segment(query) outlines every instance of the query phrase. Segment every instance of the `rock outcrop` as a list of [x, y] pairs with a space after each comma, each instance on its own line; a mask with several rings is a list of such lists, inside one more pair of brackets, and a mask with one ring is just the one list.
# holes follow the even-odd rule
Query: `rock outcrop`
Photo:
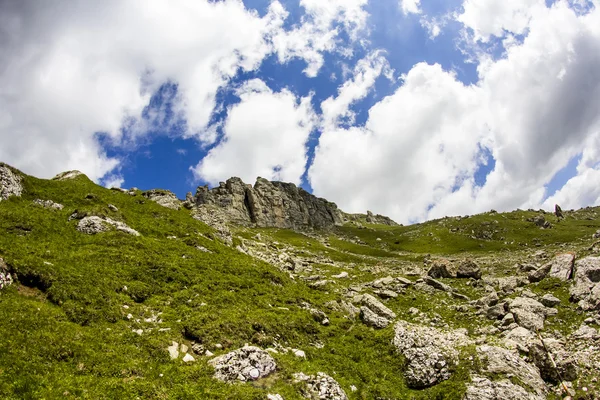
[[276, 363], [269, 353], [255, 346], [245, 346], [239, 349], [215, 358], [209, 361], [209, 364], [213, 366], [215, 370], [214, 378], [227, 382], [243, 381], [241, 382], [256, 380], [267, 376], [276, 370]]
[[580, 308], [587, 311], [594, 310], [600, 310], [600, 257], [588, 257], [579, 260], [575, 263], [574, 284], [570, 291], [571, 298], [575, 301], [577, 301]]
[[311, 376], [301, 373], [294, 374], [294, 380], [297, 382], [306, 382], [305, 397], [312, 399], [346, 400], [348, 399], [346, 394], [337, 381], [336, 381], [330, 376], [322, 372], [318, 372], [316, 376]]
[[255, 225], [261, 227], [273, 227], [295, 229], [305, 229], [309, 228], [326, 229], [343, 223], [343, 217], [342, 213], [335, 204], [317, 197], [290, 183], [272, 182], [262, 178], [258, 178], [254, 186], [246, 184], [239, 178], [231, 178], [211, 190], [206, 186], [199, 187], [193, 200], [196, 206], [201, 208], [207, 206], [216, 212], [220, 212], [226, 217], [228, 221], [243, 225]]
[[13, 279], [11, 275], [8, 270], [8, 266], [7, 265], [1, 257], [0, 259], [0, 290], [12, 284], [13, 280]]
[[77, 226], [77, 230], [83, 233], [92, 235], [108, 231], [112, 225], [116, 230], [135, 236], [140, 236], [139, 232], [131, 228], [123, 222], [113, 220], [109, 218], [103, 218], [96, 216], [87, 216], [80, 220]]
[[21, 183], [21, 177], [5, 164], [0, 163], [0, 201], [5, 200], [12, 196], [21, 196], [23, 189]]
[[155, 202], [164, 207], [176, 210], [180, 210], [182, 203], [173, 192], [166, 190], [154, 189], [142, 193], [142, 195], [150, 200]]
[[83, 173], [77, 170], [71, 170], [73, 171], [68, 171], [62, 172], [58, 174], [53, 178], [51, 179], [61, 181], [66, 180], [73, 179], [79, 176], [84, 175]]

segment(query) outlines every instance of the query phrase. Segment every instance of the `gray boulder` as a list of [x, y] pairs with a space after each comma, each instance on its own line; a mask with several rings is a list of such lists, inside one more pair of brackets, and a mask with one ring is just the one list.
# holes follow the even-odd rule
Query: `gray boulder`
[[268, 352], [254, 346], [244, 346], [242, 348], [212, 359], [208, 363], [215, 368], [214, 378], [227, 382], [243, 381], [241, 382], [256, 380], [267, 376], [275, 371], [277, 367], [275, 361]]
[[481, 279], [482, 273], [480, 267], [476, 263], [471, 260], [464, 260], [459, 266], [456, 274], [457, 278], [466, 278]]
[[0, 201], [6, 200], [12, 196], [20, 197], [23, 190], [21, 177], [9, 167], [6, 164], [0, 163]]
[[428, 277], [423, 277], [423, 281], [428, 285], [434, 288], [442, 291], [451, 292], [452, 288], [448, 285], [441, 282], [435, 279]]
[[367, 325], [378, 329], [382, 329], [388, 326], [391, 322], [390, 320], [384, 317], [377, 314], [369, 308], [363, 305], [360, 309], [360, 316], [362, 321]]
[[345, 392], [337, 381], [330, 376], [322, 372], [318, 372], [316, 376], [312, 375], [311, 376], [301, 373], [294, 374], [294, 382], [304, 382], [306, 386], [304, 391], [305, 397], [312, 399], [343, 400], [347, 400], [348, 398]]
[[46, 200], [36, 199], [37, 200], [33, 200], [34, 204], [38, 205], [47, 209], [56, 210], [61, 210], [65, 207], [64, 206], [58, 203], [56, 203], [50, 200]]
[[588, 257], [579, 260], [575, 263], [574, 284], [570, 289], [570, 293], [572, 300], [576, 301], [581, 309], [588, 311], [595, 310], [600, 310], [600, 257]]
[[96, 216], [87, 216], [80, 220], [77, 226], [77, 230], [83, 233], [91, 235], [109, 231], [112, 225], [116, 230], [135, 236], [140, 236], [140, 233], [135, 230], [131, 228], [123, 222], [113, 220], [109, 218], [103, 218]]
[[521, 326], [534, 332], [543, 329], [545, 317], [551, 313], [543, 304], [533, 299], [525, 297], [518, 297], [508, 303], [508, 309], [514, 316], [517, 323]]
[[427, 273], [429, 277], [436, 279], [443, 278], [456, 278], [457, 274], [456, 269], [449, 260], [442, 259], [434, 260], [430, 268]]
[[465, 345], [469, 343], [465, 330], [460, 330], [444, 332], [435, 328], [416, 325], [400, 320], [395, 326], [395, 334], [392, 343], [406, 359], [407, 363], [404, 375], [408, 386], [415, 389], [420, 389], [432, 386], [450, 378], [451, 374], [450, 367], [458, 362], [458, 355], [457, 346]]
[[376, 314], [382, 317], [392, 320], [396, 318], [396, 314], [382, 303], [373, 296], [369, 294], [362, 295], [361, 301], [362, 305], [368, 308]]
[[153, 189], [149, 191], [143, 192], [142, 195], [148, 199], [155, 202], [164, 207], [176, 210], [178, 210], [181, 208], [182, 202], [177, 198], [175, 194], [170, 191], [166, 190]]
[[561, 302], [562, 301], [551, 294], [548, 293], [543, 296], [540, 300], [540, 301], [544, 306], [549, 307], [554, 307], [558, 306]]
[[538, 282], [549, 276], [558, 278], [565, 281], [571, 278], [573, 274], [575, 255], [571, 253], [559, 254], [552, 260], [536, 270], [529, 273], [528, 277], [530, 282]]

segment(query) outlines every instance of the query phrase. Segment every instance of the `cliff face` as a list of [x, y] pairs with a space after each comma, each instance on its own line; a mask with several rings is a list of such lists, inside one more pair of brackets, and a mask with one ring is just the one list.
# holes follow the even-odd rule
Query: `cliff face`
[[255, 224], [260, 227], [274, 227], [296, 229], [316, 228], [320, 230], [343, 224], [343, 214], [334, 203], [317, 197], [290, 183], [271, 182], [263, 178], [258, 178], [254, 186], [245, 183], [239, 178], [230, 178], [225, 183], [221, 183], [218, 187], [209, 190], [208, 186], [198, 187], [196, 194], [192, 200], [196, 207], [213, 209], [217, 213], [224, 214], [229, 221], [245, 225]]

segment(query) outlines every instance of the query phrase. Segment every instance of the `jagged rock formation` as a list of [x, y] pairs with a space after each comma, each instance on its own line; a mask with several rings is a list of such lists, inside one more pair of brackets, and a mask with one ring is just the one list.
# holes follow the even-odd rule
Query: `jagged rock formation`
[[23, 189], [21, 183], [21, 177], [5, 164], [0, 163], [0, 201], [6, 200], [11, 196], [21, 196], [22, 191]]
[[217, 213], [225, 215], [228, 221], [243, 225], [255, 225], [261, 227], [273, 227], [295, 229], [305, 229], [309, 228], [326, 229], [343, 223], [343, 214], [335, 204], [317, 197], [290, 183], [276, 182], [271, 182], [263, 178], [258, 178], [254, 186], [246, 184], [239, 178], [234, 178], [229, 179], [215, 188], [210, 189], [206, 186], [199, 187], [193, 200], [196, 207], [209, 209]]

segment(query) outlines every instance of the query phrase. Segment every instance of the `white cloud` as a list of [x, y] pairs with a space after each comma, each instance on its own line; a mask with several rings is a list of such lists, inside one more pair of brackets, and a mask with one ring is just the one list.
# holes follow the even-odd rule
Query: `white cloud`
[[487, 42], [491, 36], [501, 37], [506, 32], [521, 34], [525, 33], [530, 21], [537, 12], [546, 8], [544, 0], [466, 0], [463, 4], [463, 12], [457, 16], [458, 21], [462, 22], [464, 26], [473, 30], [475, 40], [480, 41]]
[[122, 138], [121, 127], [125, 118], [138, 117], [148, 103], [151, 93], [168, 80], [178, 84], [179, 95], [175, 110], [186, 117], [189, 129], [187, 136], [198, 135], [201, 140], [213, 109], [217, 90], [241, 69], [250, 70], [255, 69], [270, 51], [269, 36], [281, 27], [285, 11], [277, 1], [272, 4], [268, 13], [263, 18], [245, 9], [241, 1], [229, 0], [218, 2], [187, 0], [167, 3], [159, 0], [106, 1], [96, 2], [59, 0], [51, 3], [30, 1], [2, 2], [0, 6], [0, 104], [0, 158], [35, 175], [47, 177], [66, 169], [80, 169], [96, 181], [115, 168], [120, 161], [107, 157], [93, 134], [104, 131], [117, 144]]
[[304, 59], [308, 64], [304, 72], [308, 77], [315, 77], [324, 63], [323, 52], [336, 52], [346, 57], [352, 55], [352, 51], [350, 47], [341, 46], [340, 31], [344, 30], [349, 36], [351, 40], [350, 46], [359, 39], [360, 34], [367, 29], [366, 24], [368, 13], [363, 9], [369, 0], [301, 0], [300, 4], [306, 12], [301, 24], [289, 31], [280, 31], [272, 37], [272, 41], [280, 62], [286, 62], [294, 58]]
[[405, 15], [411, 14], [419, 14], [421, 13], [420, 4], [420, 0], [400, 0], [400, 7], [402, 11]]
[[587, 168], [576, 176], [572, 178], [556, 193], [547, 199], [543, 204], [544, 209], [553, 209], [555, 204], [559, 204], [564, 209], [576, 209], [591, 205], [596, 205], [600, 204], [600, 169]]
[[121, 188], [123, 185], [125, 181], [123, 177], [121, 175], [117, 174], [113, 174], [106, 177], [102, 179], [102, 185], [107, 188]]
[[257, 176], [272, 180], [279, 180], [299, 184], [306, 165], [306, 143], [315, 125], [316, 119], [311, 106], [311, 97], [298, 98], [288, 90], [273, 92], [263, 81], [256, 79], [245, 83], [238, 91], [241, 102], [231, 107], [223, 128], [225, 136], [222, 142], [212, 149], [209, 153], [193, 170], [196, 177], [213, 185], [232, 176], [241, 177], [245, 182], [253, 183]]
[[[570, 207], [599, 203], [595, 183], [598, 178], [600, 123], [600, 15], [599, 8], [584, 14], [575, 11], [565, 2], [560, 1], [552, 6], [528, 12], [527, 35], [523, 42], [513, 41], [502, 59], [484, 58], [479, 60], [479, 81], [471, 86], [463, 85], [454, 76], [435, 65], [417, 64], [404, 78], [404, 82], [396, 92], [371, 108], [365, 128], [331, 128], [323, 132], [309, 175], [315, 193], [335, 201], [344, 209], [361, 212], [369, 208], [404, 222], [458, 214], [470, 214], [491, 209], [505, 210], [545, 206], [557, 200]], [[570, 160], [583, 152], [577, 175], [561, 190], [544, 203], [547, 184]], [[481, 158], [481, 147], [488, 148], [495, 160], [495, 167], [481, 187], [476, 186], [474, 176]], [[583, 188], [585, 180], [590, 180], [590, 188]], [[480, 35], [496, 32], [480, 30]], [[520, 26], [509, 29], [519, 32]]]

